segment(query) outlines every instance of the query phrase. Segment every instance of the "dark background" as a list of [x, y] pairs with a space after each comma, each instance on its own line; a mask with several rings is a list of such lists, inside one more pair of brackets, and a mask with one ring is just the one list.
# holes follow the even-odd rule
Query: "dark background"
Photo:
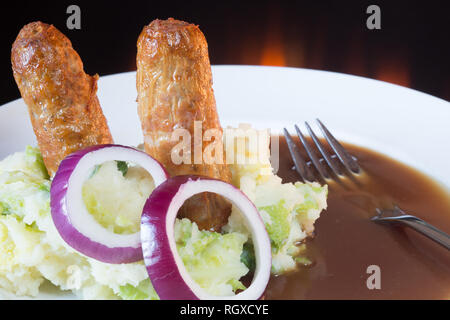
[[[283, 1], [152, 1], [16, 1], [1, 5], [0, 34], [0, 58], [1, 86], [0, 105], [20, 96], [12, 75], [10, 61], [10, 48], [21, 27], [29, 22], [38, 20], [53, 24], [68, 36], [84, 61], [86, 73], [104, 75], [135, 70], [136, 40], [143, 27], [154, 19], [172, 17], [198, 24], [205, 34], [209, 44], [212, 64], [232, 64], [275, 65], [318, 69], [353, 74], [382, 80], [413, 88], [450, 101], [450, 69], [449, 18], [448, 1]], [[367, 30], [366, 25], [366, 9], [372, 3], [381, 7], [382, 30]], [[71, 3], [81, 6], [81, 30], [68, 30], [66, 26], [66, 9]]]

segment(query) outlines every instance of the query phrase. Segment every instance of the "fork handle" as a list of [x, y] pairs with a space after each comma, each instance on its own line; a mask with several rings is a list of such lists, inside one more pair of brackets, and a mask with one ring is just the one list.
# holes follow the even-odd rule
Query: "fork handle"
[[395, 217], [391, 218], [398, 222], [399, 222], [413, 229], [427, 237], [443, 246], [449, 250], [450, 250], [450, 236], [441, 230], [428, 223], [421, 219], [414, 216], [408, 215], [402, 215], [404, 216]]

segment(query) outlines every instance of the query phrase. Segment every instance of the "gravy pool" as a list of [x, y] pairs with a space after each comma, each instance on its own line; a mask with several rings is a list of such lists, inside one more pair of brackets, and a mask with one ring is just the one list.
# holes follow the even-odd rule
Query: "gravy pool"
[[[308, 240], [306, 255], [315, 263], [309, 267], [300, 267], [298, 271], [282, 276], [272, 277], [266, 292], [265, 299], [450, 299], [450, 252], [414, 231], [400, 226], [396, 227], [376, 224], [368, 219], [375, 215], [374, 199], [382, 199], [383, 203], [396, 204], [406, 212], [419, 217], [450, 234], [450, 193], [437, 183], [420, 172], [379, 153], [360, 147], [343, 144], [358, 160], [365, 173], [362, 181], [366, 189], [375, 196], [362, 195], [360, 191], [346, 191], [337, 184], [329, 184], [328, 209], [323, 212], [316, 224], [316, 233], [314, 239]], [[284, 138], [280, 137], [280, 169], [278, 173], [286, 183], [300, 180], [296, 171], [292, 170], [293, 164]], [[366, 282], [369, 276], [366, 269], [372, 265], [380, 266], [381, 272], [381, 290], [368, 290]]]

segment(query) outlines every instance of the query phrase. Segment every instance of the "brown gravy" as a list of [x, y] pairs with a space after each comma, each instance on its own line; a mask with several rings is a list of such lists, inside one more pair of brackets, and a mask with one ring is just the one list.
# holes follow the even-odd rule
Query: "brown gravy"
[[[378, 225], [368, 219], [375, 215], [373, 199], [383, 199], [383, 203], [394, 203], [407, 212], [423, 219], [450, 234], [450, 195], [440, 185], [420, 172], [379, 153], [349, 144], [344, 145], [357, 158], [366, 174], [362, 179], [364, 186], [373, 196], [362, 195], [360, 191], [347, 191], [335, 184], [329, 185], [328, 208], [316, 223], [316, 233], [315, 238], [307, 241], [307, 255], [315, 264], [310, 267], [300, 267], [298, 272], [272, 278], [266, 292], [266, 299], [450, 299], [450, 252], [415, 232], [401, 227]], [[278, 173], [285, 182], [299, 181], [297, 173], [292, 169], [293, 165], [284, 138], [280, 138], [280, 169]], [[371, 265], [378, 265], [381, 270], [381, 290], [368, 290], [366, 283], [369, 276], [366, 269]]]

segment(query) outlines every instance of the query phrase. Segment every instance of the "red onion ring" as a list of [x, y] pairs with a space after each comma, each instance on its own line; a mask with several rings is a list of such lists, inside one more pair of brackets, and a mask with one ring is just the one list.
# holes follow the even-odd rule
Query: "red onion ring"
[[145, 153], [130, 147], [115, 145], [98, 145], [73, 153], [62, 161], [51, 185], [51, 215], [57, 230], [66, 243], [79, 252], [87, 256], [106, 263], [116, 264], [136, 262], [142, 260], [142, 252], [139, 232], [127, 235], [122, 235], [114, 233], [101, 226], [87, 210], [82, 199], [82, 187], [84, 182], [89, 176], [94, 166], [109, 161], [130, 161], [140, 166], [149, 172], [153, 179], [156, 187], [167, 179], [168, 175], [163, 166], [154, 159]]
[[[255, 206], [240, 190], [225, 182], [204, 177], [188, 176], [178, 176], [168, 180], [155, 189], [145, 204], [141, 221], [141, 239], [145, 265], [154, 288], [162, 300], [217, 300], [224, 299], [255, 300], [261, 298], [269, 281], [271, 268], [271, 244], [263, 222]], [[249, 288], [234, 296], [218, 297], [209, 295], [190, 277], [178, 253], [174, 237], [174, 225], [177, 213], [184, 202], [192, 196], [204, 192], [211, 192], [221, 195], [230, 201], [241, 210], [248, 229], [250, 230], [252, 236], [257, 264], [253, 281]]]

